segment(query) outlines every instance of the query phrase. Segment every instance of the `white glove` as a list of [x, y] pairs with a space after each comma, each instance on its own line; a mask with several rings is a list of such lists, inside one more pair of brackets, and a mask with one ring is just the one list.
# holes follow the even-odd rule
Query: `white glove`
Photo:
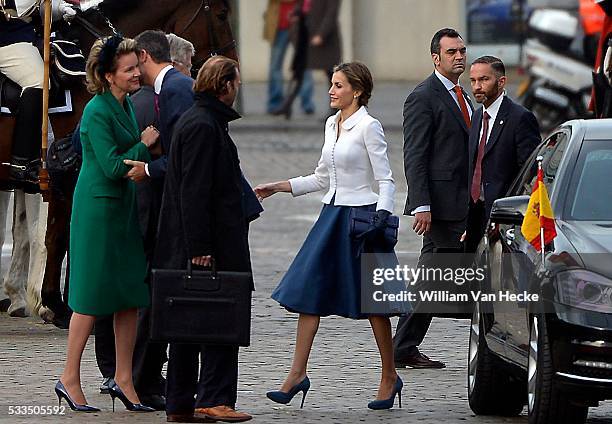
[[72, 8], [70, 4], [69, 4], [63, 0], [52, 0], [52, 17], [54, 21], [58, 20], [63, 19], [67, 21], [71, 20], [76, 14], [76, 11]]

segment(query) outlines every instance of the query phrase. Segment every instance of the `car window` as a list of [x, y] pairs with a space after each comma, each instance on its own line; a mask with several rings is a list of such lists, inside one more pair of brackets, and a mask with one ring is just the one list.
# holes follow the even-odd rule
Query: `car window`
[[570, 135], [569, 131], [564, 129], [551, 135], [545, 141], [536, 154], [531, 157], [528, 167], [524, 168], [520, 184], [516, 188], [515, 195], [530, 195], [533, 189], [537, 176], [537, 163], [536, 158], [541, 155], [543, 159], [542, 163], [544, 174], [544, 181], [548, 191], [551, 192], [551, 186], [555, 179], [561, 161], [569, 141]]
[[567, 206], [569, 213], [569, 219], [577, 220], [612, 221], [612, 186], [610, 182], [612, 178], [612, 140], [603, 140], [591, 141], [585, 140], [578, 157], [575, 169], [572, 176], [568, 197]]
[[556, 144], [553, 149], [547, 157], [545, 156], [543, 163], [544, 179], [545, 184], [548, 186], [552, 184], [557, 174], [558, 169], [564, 153], [567, 147], [569, 139], [569, 134], [564, 132], [558, 135], [557, 139]]

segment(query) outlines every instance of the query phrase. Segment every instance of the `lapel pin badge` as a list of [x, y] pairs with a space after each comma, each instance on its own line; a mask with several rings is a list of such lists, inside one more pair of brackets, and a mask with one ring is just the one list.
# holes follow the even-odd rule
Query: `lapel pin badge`
[[504, 121], [502, 119], [500, 122], [500, 125], [503, 125]]

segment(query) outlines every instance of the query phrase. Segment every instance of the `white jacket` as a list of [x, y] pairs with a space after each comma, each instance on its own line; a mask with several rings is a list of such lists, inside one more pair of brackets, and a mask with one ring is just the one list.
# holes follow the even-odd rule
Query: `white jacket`
[[[340, 206], [360, 206], [377, 203], [377, 210], [383, 209], [393, 213], [395, 186], [387, 154], [387, 146], [382, 126], [378, 120], [370, 116], [366, 108], [362, 107], [342, 123], [342, 131], [337, 141], [337, 123], [340, 117], [340, 112], [328, 118], [325, 127], [325, 139], [320, 160], [314, 174], [289, 179], [293, 196], [298, 196], [308, 193], [328, 189], [322, 203], [329, 204], [335, 194], [334, 204]], [[378, 195], [372, 188], [378, 182]]]

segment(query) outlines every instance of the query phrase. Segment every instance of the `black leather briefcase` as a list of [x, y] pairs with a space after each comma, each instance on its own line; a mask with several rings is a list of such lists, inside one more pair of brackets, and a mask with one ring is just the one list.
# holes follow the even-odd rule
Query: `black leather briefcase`
[[192, 271], [190, 262], [185, 270], [172, 270], [156, 269], [152, 270], [151, 287], [152, 296], [151, 313], [151, 337], [152, 341], [181, 343], [250, 346], [250, 336], [252, 281], [252, 274], [245, 272], [232, 272], [212, 270], [208, 271]]

